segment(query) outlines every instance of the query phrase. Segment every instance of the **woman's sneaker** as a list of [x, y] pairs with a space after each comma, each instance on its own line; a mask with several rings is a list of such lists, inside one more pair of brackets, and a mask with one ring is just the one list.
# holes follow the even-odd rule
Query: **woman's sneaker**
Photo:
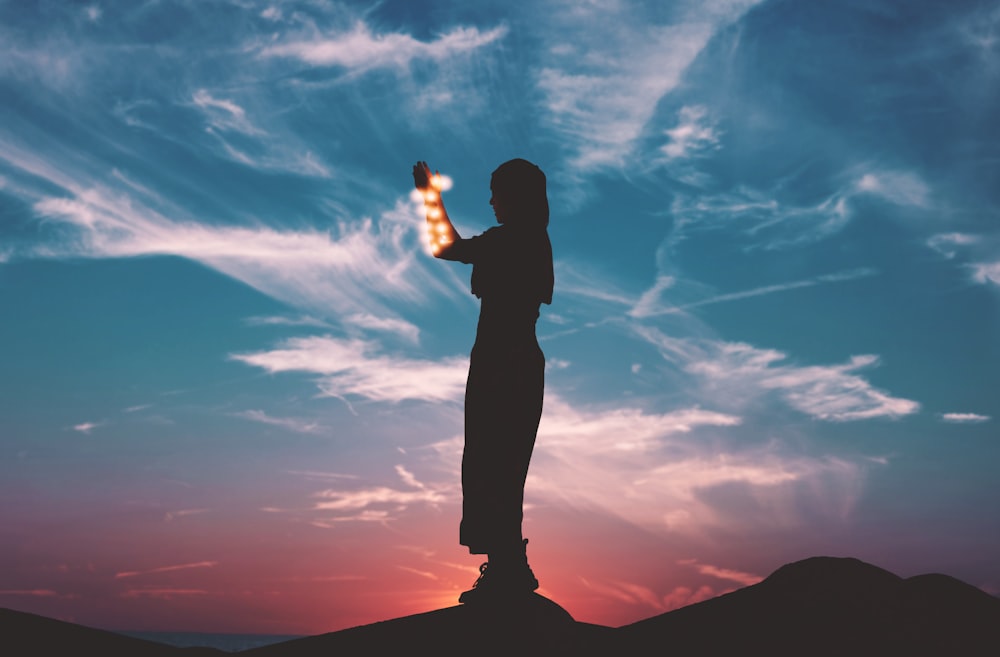
[[530, 594], [539, 587], [539, 582], [526, 562], [521, 567], [490, 567], [489, 563], [485, 563], [480, 566], [480, 575], [471, 589], [462, 593], [459, 598], [459, 603], [466, 604], [509, 601]]

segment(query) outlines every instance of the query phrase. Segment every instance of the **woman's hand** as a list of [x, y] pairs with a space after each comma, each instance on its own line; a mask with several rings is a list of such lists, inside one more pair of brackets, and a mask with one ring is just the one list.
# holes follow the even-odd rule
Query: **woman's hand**
[[414, 184], [417, 189], [422, 191], [428, 189], [430, 186], [431, 170], [425, 161], [418, 161], [413, 167], [413, 172]]

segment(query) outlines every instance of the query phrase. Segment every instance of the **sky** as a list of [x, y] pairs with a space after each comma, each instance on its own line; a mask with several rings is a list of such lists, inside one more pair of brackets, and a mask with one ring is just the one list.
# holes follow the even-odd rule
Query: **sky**
[[785, 563], [817, 555], [857, 557], [903, 576], [939, 571], [1000, 595], [1000, 431], [1000, 2], [887, 0], [466, 1], [210, 0], [0, 2], [0, 605], [109, 629], [316, 634], [454, 605], [478, 574], [479, 558], [458, 545], [464, 380], [478, 312], [467, 266], [427, 255], [421, 207], [412, 197], [412, 163], [425, 159], [451, 182], [444, 200], [462, 236], [491, 227], [490, 172], [514, 156], [535, 161], [548, 176], [556, 288], [536, 327], [547, 360], [545, 408], [526, 488], [525, 536], [541, 592], [582, 621], [620, 626], [755, 583]]

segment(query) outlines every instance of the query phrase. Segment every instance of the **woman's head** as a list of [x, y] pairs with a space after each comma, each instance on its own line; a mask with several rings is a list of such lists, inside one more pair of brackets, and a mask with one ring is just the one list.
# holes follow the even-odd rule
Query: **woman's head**
[[546, 227], [549, 220], [549, 210], [546, 192], [546, 177], [539, 167], [529, 161], [518, 158], [503, 163], [492, 173], [491, 184], [492, 197], [490, 201], [499, 223], [523, 226]]

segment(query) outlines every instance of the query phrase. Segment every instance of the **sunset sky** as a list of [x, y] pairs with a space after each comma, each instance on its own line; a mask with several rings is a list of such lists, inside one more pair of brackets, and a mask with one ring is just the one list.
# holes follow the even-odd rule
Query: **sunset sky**
[[854, 556], [904, 576], [939, 571], [1000, 594], [1000, 1], [776, 0], [581, 1], [97, 0], [93, 2], [0, 0], [0, 605], [111, 629], [315, 634], [449, 606], [474, 581], [480, 560], [458, 545], [464, 380], [478, 312], [466, 265], [434, 260], [424, 249], [421, 207], [411, 199], [411, 164], [422, 158], [451, 179], [445, 200], [461, 234], [471, 236], [493, 225], [488, 178], [497, 165], [515, 156], [535, 161], [548, 175], [557, 288], [537, 327], [547, 362], [545, 409], [526, 489], [525, 535], [541, 591], [581, 621], [619, 626], [754, 583], [785, 563], [815, 555]]

